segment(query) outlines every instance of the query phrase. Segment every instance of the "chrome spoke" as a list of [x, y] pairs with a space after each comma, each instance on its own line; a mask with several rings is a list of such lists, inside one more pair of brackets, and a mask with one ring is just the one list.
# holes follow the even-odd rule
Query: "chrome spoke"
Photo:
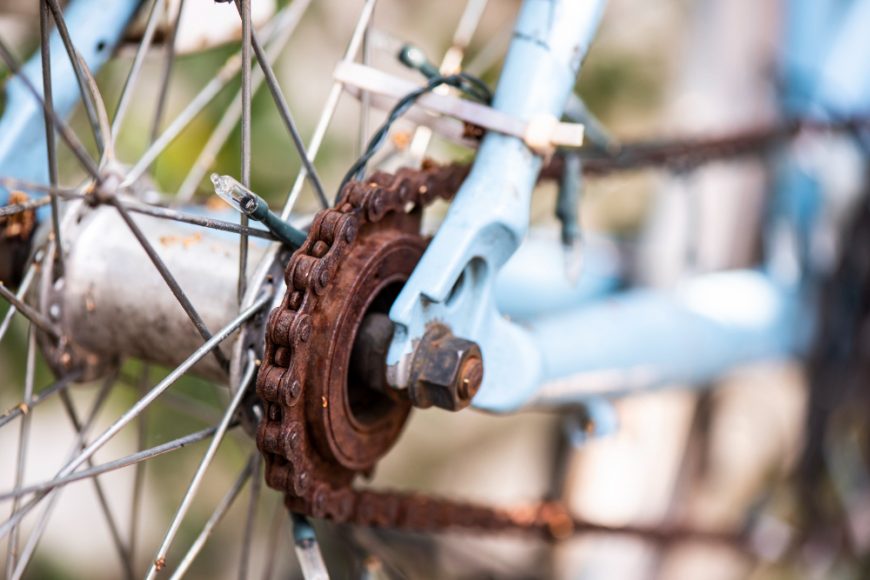
[[252, 351], [249, 355], [247, 368], [236, 392], [226, 410], [216, 432], [197, 469], [187, 489], [150, 567], [147, 578], [151, 579], [165, 566], [167, 553], [191, 504], [214, 457], [226, 431], [247, 391], [248, 386], [256, 371], [255, 359]]
[[146, 55], [151, 46], [158, 21], [159, 16], [165, 5], [165, 0], [153, 0], [144, 34], [138, 48], [115, 109], [111, 129], [112, 140], [117, 140], [121, 125], [122, 125], [140, 73]]
[[0, 217], [5, 217], [19, 214], [28, 211], [33, 210], [46, 205], [50, 203], [54, 204], [55, 196], [45, 196], [41, 198], [33, 198], [26, 202], [10, 205], [0, 207]]
[[[49, 35], [48, 9], [46, 3], [41, 1], [39, 4], [40, 18], [41, 59], [42, 69], [44, 107], [44, 119], [49, 183], [52, 188], [56, 188], [58, 184], [58, 168], [57, 163], [55, 133], [52, 114], [53, 110], [53, 89], [51, 75], [51, 61]], [[59, 275], [63, 275], [64, 267], [60, 222], [60, 211], [57, 197], [54, 193], [50, 193], [52, 232], [57, 250], [54, 255]], [[71, 60], [75, 60], [73, 53], [69, 53]], [[78, 71], [76, 63], [73, 63], [73, 68]]]
[[[238, 123], [241, 116], [241, 90], [239, 90], [225, 111], [178, 190], [177, 198], [180, 203], [190, 200], [214, 162], [221, 149], [228, 139]], [[267, 59], [270, 64], [274, 63], [278, 56], [286, 45], [310, 3], [312, 0], [296, 0], [275, 16], [274, 23], [277, 34], [268, 40], [266, 51]], [[255, 94], [265, 77], [261, 69], [253, 71], [252, 90]]]
[[[144, 484], [145, 468], [144, 461], [135, 462], [133, 490], [131, 496], [130, 517], [128, 535], [128, 550], [131, 566], [135, 568], [137, 539], [139, 528], [141, 509], [141, 495]], [[147, 432], [149, 411], [145, 410], [137, 419], [137, 454], [146, 450], [148, 434]], [[149, 382], [149, 366], [143, 363], [137, 387], [139, 396], [143, 396], [147, 391], [147, 386]]]
[[43, 389], [34, 397], [29, 402], [23, 401], [0, 416], [0, 428], [20, 416], [24, 416], [28, 414], [41, 403], [53, 395], [67, 388], [81, 376], [82, 370], [75, 370]]
[[245, 580], [248, 576], [250, 552], [256, 519], [256, 514], [261, 492], [262, 476], [261, 478], [262, 461], [262, 457], [257, 457], [252, 477], [249, 493], [249, 500], [244, 535], [242, 540], [242, 544], [238, 576], [240, 580]]
[[161, 397], [160, 402], [173, 409], [192, 418], [207, 424], [214, 423], [220, 419], [220, 415], [217, 409], [206, 405], [200, 401], [181, 394], [168, 391]]
[[[31, 263], [22, 279], [15, 297], [20, 302], [26, 294], [29, 288], [32, 283], [37, 270], [37, 265], [40, 261], [36, 260]], [[10, 325], [12, 319], [18, 308], [13, 303], [6, 312], [3, 320], [0, 324], [0, 340], [1, 342]], [[0, 418], [0, 427], [3, 424], [1, 416]]]
[[157, 158], [181, 133], [223, 89], [226, 85], [239, 71], [241, 67], [241, 62], [238, 54], [230, 57], [216, 74], [150, 146], [131, 169], [124, 180], [123, 185], [130, 185], [140, 178], [144, 174]]
[[215, 528], [232, 505], [246, 482], [253, 472], [255, 464], [260, 461], [259, 453], [254, 452], [233, 485], [220, 502], [187, 552], [172, 576], [171, 580], [182, 578], [208, 539]]
[[[216, 433], [218, 427], [210, 427], [147, 449], [104, 463], [96, 465], [94, 467], [75, 472], [67, 476], [55, 478], [51, 480], [25, 486], [18, 490], [0, 494], [0, 501], [5, 501], [17, 497], [54, 490], [75, 482], [83, 480], [144, 462], [165, 454], [178, 450], [211, 437]], [[239, 423], [230, 423], [230, 429], [237, 427]]]
[[279, 537], [287, 528], [287, 522], [286, 511], [283, 504], [281, 495], [276, 495], [277, 499], [276, 504], [272, 511], [273, 515], [270, 525], [268, 537], [269, 544], [267, 550], [268, 559], [264, 568], [262, 580], [271, 580], [275, 571], [276, 558], [279, 553], [278, 547], [279, 543]]
[[175, 60], [175, 54], [176, 42], [179, 29], [184, 8], [185, 0], [179, 0], [178, 12], [169, 37], [166, 42], [166, 52], [156, 107], [154, 117], [152, 123], [151, 140], [152, 144], [156, 139], [158, 135], [166, 103], [172, 70]]
[[[4, 176], [0, 178], [0, 185], [9, 189], [17, 189], [27, 191], [54, 194], [63, 199], [82, 199], [84, 195], [75, 190], [62, 188], [54, 187], [48, 185], [35, 183], [30, 181], [18, 179], [13, 177]], [[1, 210], [13, 206], [4, 206]]]
[[[128, 552], [121, 538], [118, 526], [107, 499], [101, 482], [95, 477], [91, 479], [101, 509], [103, 513], [114, 544], [119, 556], [126, 575], [129, 579], [133, 577], [133, 572]], [[82, 430], [82, 425], [80, 421], [74, 405], [68, 391], [62, 390], [60, 393], [60, 398], [63, 404], [65, 410], [75, 430], [80, 434]], [[94, 467], [93, 456], [87, 460], [87, 466]]]
[[[259, 41], [255, 31], [251, 31], [250, 39], [261, 70], [264, 74], [266, 82], [281, 117], [291, 137], [299, 155], [301, 162], [306, 170], [306, 174], [323, 208], [330, 207], [321, 182], [309, 157], [286, 100], [268, 58]], [[242, 4], [246, 0], [240, 0]]]
[[[362, 155], [366, 148], [369, 138], [369, 133], [371, 102], [371, 92], [363, 90], [360, 95], [360, 112], [355, 157]], [[373, 14], [365, 28], [362, 41], [361, 52], [361, 63], [367, 66], [370, 64], [372, 53], [371, 38]]]
[[97, 165], [87, 152], [81, 143], [63, 119], [61, 119], [53, 109], [48, 106], [31, 81], [20, 72], [20, 66], [1, 38], [0, 41], [0, 57], [9, 69], [10, 73], [14, 75], [19, 79], [48, 116], [49, 116], [54, 127], [71, 150], [83, 168], [95, 179], [99, 179], [99, 171]]
[[[202, 338], [207, 341], [213, 336], [202, 318], [180, 286], [177, 281], [152, 245], [124, 207], [116, 197], [109, 202], [113, 204], [160, 274]], [[218, 346], [214, 351], [214, 356], [223, 369], [229, 369], [229, 361]]]
[[[56, 478], [62, 478], [70, 475], [98, 450], [102, 447], [135, 418], [157, 398], [211, 351], [217, 345], [227, 338], [246, 321], [262, 309], [271, 299], [271, 294], [266, 293], [224, 327], [208, 341], [197, 349], [142, 398], [133, 405], [108, 428], [104, 431], [80, 453], [68, 462], [56, 473]], [[0, 539], [8, 534], [11, 527], [23, 518], [48, 492], [44, 492], [26, 504], [17, 512], [0, 525]]]
[[110, 161], [114, 161], [116, 158], [114, 147], [114, 139], [111, 133], [107, 111], [96, 81], [84, 59], [79, 56], [79, 63], [82, 74], [85, 80], [85, 85], [94, 104], [96, 121], [101, 128], [102, 133], [105, 135], [102, 152], [101, 162]]
[[[241, 14], [242, 26], [241, 52], [242, 56], [242, 84], [241, 88], [242, 102], [241, 135], [241, 183], [247, 188], [251, 187], [251, 55], [252, 40], [251, 21], [251, 0], [240, 0], [239, 9]], [[237, 292], [239, 304], [242, 303], [246, 289], [248, 252], [249, 239], [245, 232], [239, 235], [239, 262]], [[247, 227], [249, 219], [247, 213], [240, 213], [240, 223], [241, 227]]]
[[[14, 489], [22, 487], [29, 443], [31, 420], [32, 414], [26, 413], [21, 421], [19, 433], [18, 451], [15, 470]], [[25, 375], [24, 402], [28, 407], [32, 404], [35, 367], [36, 338], [34, 329], [31, 325], [28, 330]], [[16, 557], [18, 549], [18, 529], [14, 525], [8, 538], [6, 565], [6, 577], [12, 577], [16, 564]], [[12, 509], [14, 513], [18, 508], [19, 501], [17, 497], [13, 503]]]
[[[21, 577], [30, 561], [47, 526], [54, 509], [60, 497], [60, 493], [54, 493], [49, 500], [27, 542], [17, 566], [11, 578], [16, 580]], [[87, 434], [93, 426], [99, 413], [107, 399], [110, 391], [116, 380], [116, 374], [104, 381], [82, 429], [78, 433], [70, 454], [71, 457], [84, 446]], [[13, 512], [10, 520], [17, 518], [18, 521], [45, 496], [33, 499], [23, 506], [21, 512]]]
[[493, 35], [487, 42], [469, 61], [464, 70], [473, 76], [480, 76], [495, 66], [499, 59], [503, 57], [507, 46], [513, 33], [513, 28], [506, 24], [499, 28], [499, 32]]
[[60, 338], [60, 333], [46, 317], [25, 303], [17, 295], [13, 293], [0, 281], [0, 296], [7, 300], [12, 306], [32, 323], [55, 338]]
[[129, 211], [163, 219], [171, 220], [217, 230], [241, 234], [243, 232], [249, 236], [272, 240], [278, 239], [270, 231], [252, 227], [243, 227], [234, 223], [195, 215], [186, 214], [178, 211], [155, 206], [134, 204], [127, 202], [123, 202], [124, 207]]
[[[78, 52], [75, 48], [68, 30], [63, 13], [57, 0], [44, 0], [51, 13], [73, 69], [82, 99], [87, 118], [92, 130], [97, 149], [102, 153], [104, 149], [104, 133], [98, 121], [95, 104], [87, 90], [87, 81]], [[44, 55], [49, 54], [47, 40], [45, 40], [42, 49]], [[49, 98], [45, 92], [47, 102]]]
[[[314, 132], [309, 142], [307, 149], [309, 162], [313, 164], [335, 112], [343, 89], [341, 82], [335, 82], [332, 86]], [[352, 61], [359, 50], [374, 9], [376, 0], [366, 0], [354, 31], [343, 58], [344, 61]], [[304, 165], [299, 172], [281, 212], [281, 217], [287, 220], [301, 192], [303, 184], [307, 176]]]

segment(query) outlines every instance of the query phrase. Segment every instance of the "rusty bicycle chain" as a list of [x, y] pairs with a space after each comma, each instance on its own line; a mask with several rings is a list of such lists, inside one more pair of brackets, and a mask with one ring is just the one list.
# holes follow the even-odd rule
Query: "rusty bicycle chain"
[[315, 474], [324, 470], [310, 450], [313, 443], [305, 424], [304, 394], [309, 340], [312, 330], [308, 313], [328, 289], [331, 278], [362, 226], [378, 222], [391, 212], [405, 212], [409, 206], [424, 207], [438, 198], [449, 199], [455, 194], [468, 172], [466, 165], [439, 166], [429, 163], [421, 170], [402, 169], [393, 175], [380, 172], [363, 182], [349, 182], [344, 191], [343, 201], [339, 207], [323, 210], [315, 217], [304, 245], [294, 253], [285, 270], [287, 290], [281, 304], [271, 313], [267, 327], [266, 347], [256, 384], [258, 394], [265, 403], [264, 416], [258, 429], [257, 443], [266, 460], [266, 481], [272, 487], [286, 492], [286, 506], [297, 513], [343, 522], [424, 532], [456, 527], [492, 531], [518, 529], [540, 532], [552, 537], [563, 537], [573, 531], [573, 523], [565, 510], [557, 503], [545, 503], [508, 510], [482, 506], [420, 494], [351, 489], [354, 472], [341, 474], [338, 488], [331, 482], [316, 479]]
[[[470, 170], [467, 165], [425, 165], [421, 170], [401, 169], [395, 174], [378, 172], [363, 181], [352, 181], [345, 186], [339, 207], [323, 210], [315, 217], [304, 245], [293, 254], [285, 270], [287, 290], [280, 306], [270, 314], [264, 356], [257, 378], [256, 389], [266, 408], [258, 430], [257, 443], [266, 460], [266, 483], [286, 493], [286, 506], [297, 513], [361, 525], [430, 532], [453, 527], [491, 531], [526, 530], [557, 538], [597, 526], [575, 522], [559, 502], [544, 502], [513, 509], [500, 509], [430, 496], [426, 494], [352, 489], [356, 471], [331, 472], [311, 450], [314, 444], [306, 427], [304, 401], [311, 322], [308, 314], [328, 288], [337, 268], [362, 227], [380, 222], [389, 214], [406, 212], [410, 206], [422, 208], [439, 198], [450, 200]], [[856, 121], [807, 126], [797, 123], [747, 131], [713, 139], [676, 141], [629, 149], [616, 156], [589, 161], [583, 173], [602, 174], [639, 167], [690, 168], [709, 161], [759, 152], [796, 134], [802, 127], [814, 130], [855, 130]], [[541, 171], [542, 179], [561, 176], [561, 160], [557, 155]], [[866, 128], [867, 120], [860, 120], [856, 127]]]
[[[304, 245], [294, 253], [285, 270], [287, 290], [281, 305], [270, 314], [264, 358], [258, 374], [257, 391], [265, 404], [265, 413], [258, 430], [257, 443], [266, 460], [266, 480], [270, 486], [285, 491], [287, 506], [294, 511], [344, 522], [417, 531], [433, 531], [449, 527], [497, 530], [518, 528], [557, 532], [565, 527], [567, 515], [554, 506], [507, 511], [411, 493], [399, 493], [351, 489], [351, 483], [356, 473], [350, 470], [336, 474], [328, 466], [318, 465], [317, 455], [310, 452], [314, 443], [305, 425], [304, 392], [306, 383], [308, 344], [312, 330], [309, 313], [327, 290], [335, 271], [362, 227], [378, 222], [391, 213], [405, 212], [409, 206], [424, 207], [438, 198], [450, 199], [468, 173], [467, 165], [439, 166], [428, 164], [421, 171], [404, 169], [393, 175], [378, 172], [364, 182], [350, 182], [345, 189], [340, 207], [323, 210], [316, 216]], [[316, 478], [330, 472], [332, 481]]]

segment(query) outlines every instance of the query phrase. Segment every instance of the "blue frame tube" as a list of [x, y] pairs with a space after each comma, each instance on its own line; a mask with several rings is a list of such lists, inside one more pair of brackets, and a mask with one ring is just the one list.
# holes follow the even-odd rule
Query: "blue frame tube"
[[[637, 289], [585, 306], [537, 319], [530, 324], [533, 341], [543, 358], [542, 387], [526, 404], [536, 407], [548, 407], [581, 403], [590, 398], [619, 396], [675, 384], [687, 386], [700, 385], [739, 365], [761, 360], [788, 358], [803, 348], [807, 335], [798, 294], [794, 287], [779, 285], [770, 277], [759, 271], [734, 271], [698, 276], [670, 292], [648, 289]], [[490, 409], [505, 412], [509, 408]]]

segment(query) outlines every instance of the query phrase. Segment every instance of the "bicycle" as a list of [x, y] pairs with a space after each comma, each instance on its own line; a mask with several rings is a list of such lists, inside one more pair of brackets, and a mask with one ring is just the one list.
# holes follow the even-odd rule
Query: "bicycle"
[[[310, 518], [331, 520], [345, 526], [431, 533], [454, 529], [483, 533], [516, 532], [560, 541], [582, 532], [631, 535], [667, 545], [682, 539], [743, 546], [746, 534], [664, 527], [598, 525], [573, 517], [556, 491], [529, 506], [503, 508], [420, 494], [351, 486], [374, 469], [398, 439], [413, 407], [506, 414], [529, 410], [567, 413], [575, 440], [616, 430], [611, 399], [676, 383], [707, 385], [728, 370], [751, 361], [783, 357], [809, 349], [806, 324], [818, 312], [812, 302], [826, 276], [812, 250], [821, 222], [822, 188], [801, 171], [790, 171], [794, 156], [779, 163], [782, 185], [761, 228], [768, 247], [760, 267], [695, 276], [672, 292], [632, 284], [630, 278], [584, 270], [584, 284], [570, 284], [581, 250], [587, 262], [609, 261], [584, 240], [577, 219], [582, 177], [653, 165], [684, 173], [708, 161], [769, 153], [813, 133], [846, 132], [866, 138], [860, 63], [850, 57], [864, 41], [855, 29], [870, 2], [852, 3], [850, 18], [837, 19], [829, 64], [848, 89], [839, 93], [820, 82], [817, 95], [801, 96], [814, 74], [786, 79], [787, 121], [720, 137], [617, 145], [573, 94], [576, 78], [602, 16], [605, 2], [523, 2], [495, 92], [460, 66], [485, 2], [469, 1], [450, 50], [439, 67], [409, 44], [398, 53], [413, 81], [370, 66], [374, 0], [365, 1], [313, 134], [305, 144], [272, 64], [310, 3], [298, 0], [282, 8], [263, 27], [253, 27], [250, 0], [209, 8], [238, 12], [242, 44], [171, 124], [161, 127], [179, 22], [159, 30], [166, 0], [150, 2], [136, 55], [111, 119], [94, 75], [121, 41], [141, 2], [99, 3], [77, 0], [63, 11], [56, 0], [40, 2], [41, 48], [22, 70], [3, 41], [0, 53], [10, 72], [0, 147], [0, 173], [10, 201], [1, 214], [15, 229], [6, 275], [18, 288], [0, 292], [11, 305], [0, 329], [2, 337], [16, 311], [28, 320], [23, 401], [0, 418], [0, 426], [17, 422], [21, 433], [12, 489], [0, 495], [13, 509], [0, 531], [8, 539], [5, 574], [22, 577], [65, 485], [90, 478], [125, 575], [136, 575], [144, 461], [197, 442], [210, 441], [166, 531], [147, 565], [147, 576], [185, 573], [247, 481], [251, 489], [238, 575], [249, 573], [261, 481], [285, 494], [301, 569], [307, 578], [327, 574]], [[265, 81], [302, 166], [279, 212], [272, 212], [251, 186], [251, 106], [253, 86]], [[147, 175], [158, 158], [236, 74], [242, 85], [174, 198], [156, 192]], [[124, 166], [115, 147], [148, 52], [160, 31], [168, 50], [149, 145], [137, 162]], [[221, 442], [229, 432], [255, 442], [234, 481], [182, 558], [171, 553]], [[39, 482], [23, 482], [34, 408], [57, 395], [75, 430], [70, 451], [54, 474]], [[343, 92], [362, 102], [359, 153], [331, 201], [314, 162]], [[241, 129], [239, 178], [214, 173], [212, 187], [236, 212], [232, 218], [188, 205], [240, 118]], [[559, 240], [527, 243], [532, 195], [538, 180], [558, 180]], [[159, 400], [210, 425], [148, 448], [143, 413]], [[98, 475], [135, 464], [130, 530], [122, 534]], [[170, 390], [187, 372], [231, 386], [220, 414]], [[421, 159], [433, 134], [476, 151], [473, 163], [440, 164]], [[142, 395], [95, 437], [100, 411], [120, 379]], [[112, 461], [97, 464], [93, 456], [135, 420], [139, 449]], [[430, 242], [420, 234], [423, 210], [441, 198], [451, 205]], [[60, 186], [57, 137], [81, 166], [73, 187]], [[65, 121], [80, 101], [97, 159]], [[74, 383], [99, 384], [91, 409], [82, 415], [71, 395]], [[416, 124], [407, 154], [387, 137], [400, 118]], [[292, 214], [306, 184], [322, 210], [313, 218]], [[35, 392], [37, 345], [56, 379]], [[23, 518], [45, 505], [27, 541], [19, 546]], [[569, 267], [526, 275], [559, 254], [568, 256]], [[818, 116], [810, 106], [828, 97], [832, 109]], [[375, 108], [387, 115], [374, 133], [369, 118]], [[794, 10], [800, 22], [818, 17], [804, 5]], [[201, 233], [212, 229], [236, 235], [238, 240]], [[170, 370], [152, 387], [156, 366]], [[368, 561], [370, 575], [389, 563]], [[584, 128], [593, 146], [579, 149]]]

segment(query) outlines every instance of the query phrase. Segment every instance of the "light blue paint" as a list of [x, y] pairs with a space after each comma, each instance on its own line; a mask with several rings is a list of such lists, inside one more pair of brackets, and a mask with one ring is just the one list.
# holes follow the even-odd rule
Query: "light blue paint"
[[[779, 285], [763, 273], [755, 271], [735, 271], [701, 276], [687, 281], [672, 291], [636, 289], [584, 306], [537, 319], [529, 326], [533, 341], [543, 360], [541, 382], [564, 379], [563, 384], [547, 385], [530, 402], [546, 406], [580, 403], [591, 397], [614, 396], [647, 390], [666, 385], [690, 385], [702, 384], [738, 365], [754, 361], [787, 357], [801, 349], [799, 326], [802, 322], [798, 293], [791, 288]], [[488, 409], [495, 411], [510, 410], [505, 406]]]

